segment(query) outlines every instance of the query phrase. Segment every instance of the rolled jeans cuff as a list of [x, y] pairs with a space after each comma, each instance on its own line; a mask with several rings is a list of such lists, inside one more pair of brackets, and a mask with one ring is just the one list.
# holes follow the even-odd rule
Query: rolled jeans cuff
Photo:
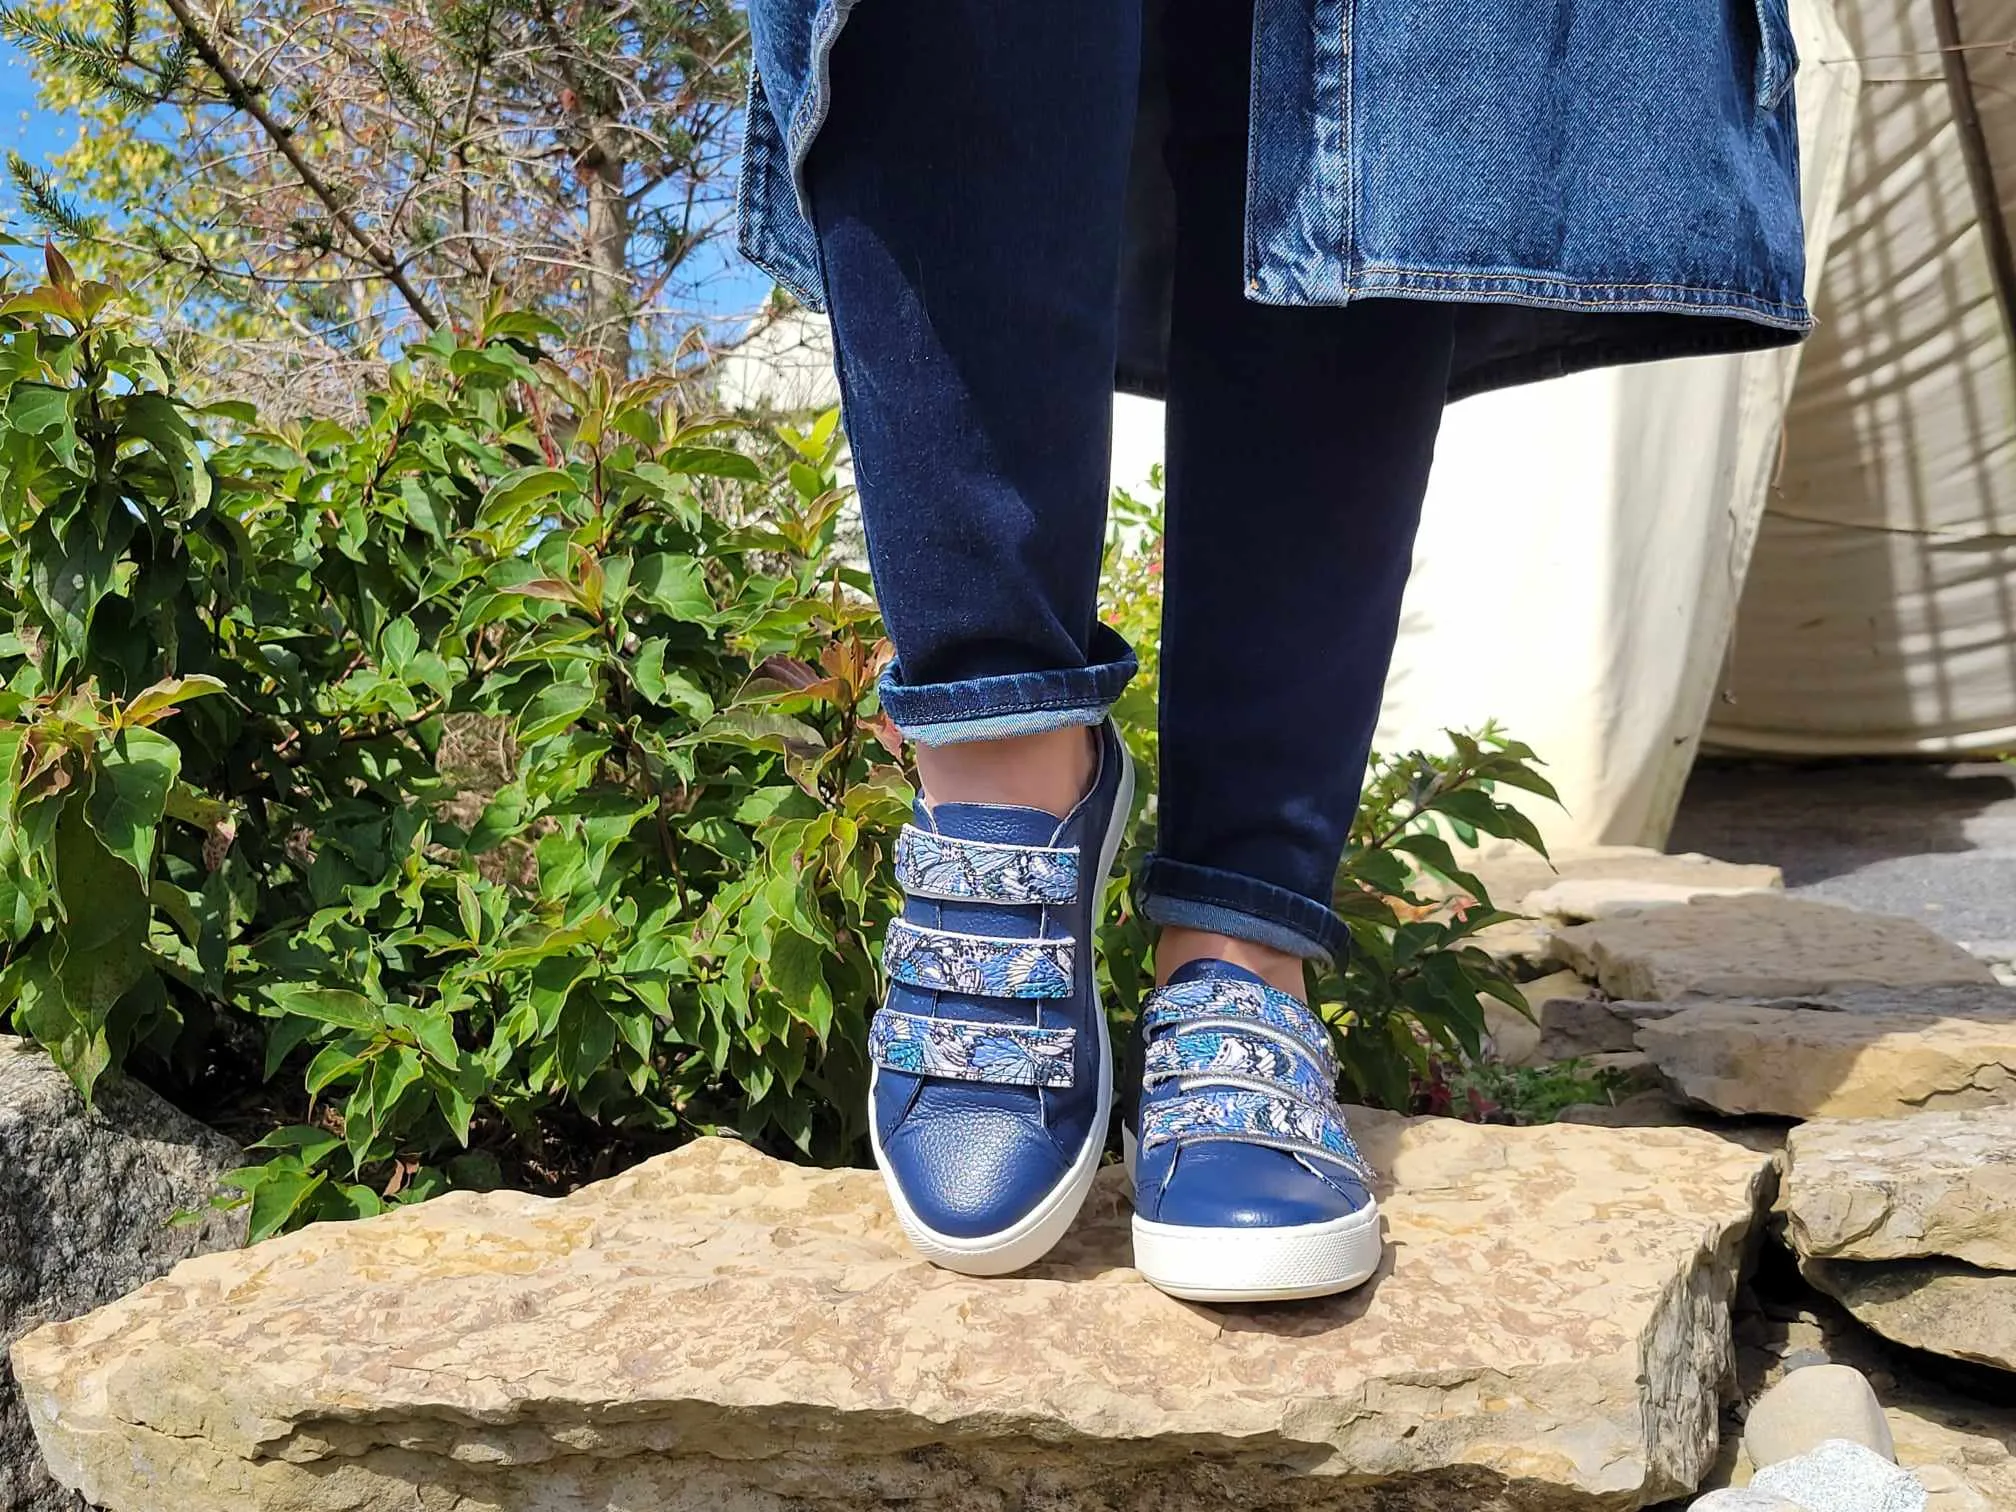
[[1147, 858], [1136, 884], [1137, 903], [1146, 917], [1157, 924], [1212, 932], [1270, 947], [1301, 958], [1334, 964], [1342, 961], [1349, 952], [1349, 929], [1330, 907], [1282, 887], [1240, 874], [1168, 859], [1159, 855]]
[[877, 685], [883, 710], [907, 738], [921, 745], [935, 746], [1032, 734], [1101, 722], [1137, 670], [1136, 653], [1118, 633], [1102, 623], [1095, 628], [1090, 650], [1097, 659], [1084, 668], [1006, 674], [935, 684], [905, 684], [899, 662], [891, 662]]

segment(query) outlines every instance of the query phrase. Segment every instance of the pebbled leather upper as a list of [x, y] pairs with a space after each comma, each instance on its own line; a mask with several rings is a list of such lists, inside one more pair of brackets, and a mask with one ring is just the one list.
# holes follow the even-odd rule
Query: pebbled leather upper
[[[1135, 1044], [1134, 1066], [1151, 1072], [1149, 1085], [1130, 1088], [1127, 1125], [1136, 1138], [1135, 1203], [1138, 1214], [1154, 1223], [1213, 1228], [1284, 1227], [1324, 1223], [1348, 1217], [1371, 1204], [1370, 1176], [1342, 1124], [1326, 1036], [1318, 1046], [1307, 1010], [1281, 1003], [1278, 994], [1265, 1008], [1232, 1016], [1271, 1033], [1224, 1032], [1191, 1029], [1178, 1051], [1182, 1023], [1197, 1021], [1206, 1011], [1156, 1012], [1153, 997]], [[1273, 992], [1256, 974], [1227, 962], [1205, 959], [1180, 968], [1169, 985], [1220, 982]], [[1186, 1062], [1197, 1069], [1193, 1078], [1166, 1074]]]
[[[890, 983], [886, 1005], [908, 1021], [936, 1019], [1070, 1031], [1068, 1085], [1023, 1085], [910, 1072], [880, 1060], [871, 1112], [886, 1168], [919, 1221], [950, 1238], [977, 1238], [1007, 1230], [1030, 1214], [1066, 1176], [1090, 1139], [1104, 1140], [1108, 1110], [1099, 1100], [1099, 1057], [1111, 1053], [1092, 971], [1092, 939], [1096, 931], [1101, 852], [1118, 796], [1124, 762], [1111, 724], [1101, 727], [1099, 772], [1085, 799], [1063, 820], [1035, 808], [970, 804], [917, 805], [915, 823], [926, 839], [908, 842], [904, 874], [915, 880], [929, 871], [942, 893], [972, 891], [922, 863], [938, 856], [927, 837], [939, 835], [1003, 846], [1077, 851], [1072, 902], [999, 903], [964, 897], [906, 895], [902, 920], [914, 928], [1003, 940], [1071, 940], [1074, 948], [1044, 952], [1048, 961], [1067, 957], [1068, 985], [1042, 980], [1030, 986], [1058, 996], [1009, 997], [924, 985], [944, 974], [908, 968]], [[1059, 868], [1053, 856], [1027, 890], [1034, 896], [1055, 896]], [[977, 972], [953, 979], [1001, 986], [996, 976]]]

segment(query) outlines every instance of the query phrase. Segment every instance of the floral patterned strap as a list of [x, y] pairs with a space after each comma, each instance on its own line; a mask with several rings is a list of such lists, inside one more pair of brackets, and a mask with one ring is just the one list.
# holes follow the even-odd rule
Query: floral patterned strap
[[930, 899], [1008, 904], [1063, 905], [1076, 900], [1079, 882], [1079, 854], [1076, 848], [1045, 848], [959, 839], [906, 825], [898, 836], [895, 862], [898, 885], [910, 896]]
[[1152, 1087], [1173, 1081], [1186, 1083], [1186, 1090], [1212, 1083], [1265, 1084], [1322, 1105], [1334, 1099], [1334, 1078], [1310, 1056], [1290, 1049], [1275, 1039], [1209, 1023], [1201, 1026], [1184, 1025], [1149, 1044], [1144, 1063], [1144, 1086]]
[[885, 1008], [876, 1014], [869, 1033], [869, 1055], [877, 1065], [906, 1074], [997, 1084], [1042, 1087], [1067, 1087], [1072, 1084], [1075, 1030], [930, 1018]]
[[1076, 942], [1069, 938], [1025, 939], [985, 937], [926, 928], [899, 918], [890, 922], [882, 961], [891, 980], [928, 990], [1017, 999], [1057, 999], [1072, 996]]
[[1312, 1103], [1286, 1093], [1268, 1093], [1224, 1087], [1144, 1108], [1142, 1137], [1148, 1147], [1167, 1142], [1232, 1141], [1254, 1143], [1336, 1161], [1369, 1183], [1372, 1174], [1350, 1135], [1341, 1111], [1334, 1102]]
[[1175, 1025], [1190, 1026], [1220, 1019], [1234, 1027], [1241, 1021], [1262, 1025], [1284, 1034], [1318, 1060], [1318, 1065], [1334, 1079], [1336, 1069], [1327, 1028], [1307, 1006], [1289, 994], [1261, 984], [1218, 979], [1186, 982], [1157, 989], [1149, 998], [1143, 1013], [1143, 1025], [1150, 1035]]

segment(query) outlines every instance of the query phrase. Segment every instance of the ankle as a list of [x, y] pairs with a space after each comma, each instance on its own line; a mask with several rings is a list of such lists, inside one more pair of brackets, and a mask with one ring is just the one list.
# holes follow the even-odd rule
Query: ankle
[[1094, 727], [1073, 726], [1024, 736], [917, 748], [917, 765], [927, 808], [947, 803], [1023, 806], [1066, 817], [1090, 788], [1097, 768], [1097, 739]]
[[1164, 986], [1178, 969], [1200, 958], [1222, 960], [1254, 972], [1276, 988], [1300, 1000], [1307, 1000], [1303, 961], [1298, 957], [1260, 944], [1217, 933], [1180, 927], [1166, 927], [1161, 931], [1156, 944], [1156, 981]]

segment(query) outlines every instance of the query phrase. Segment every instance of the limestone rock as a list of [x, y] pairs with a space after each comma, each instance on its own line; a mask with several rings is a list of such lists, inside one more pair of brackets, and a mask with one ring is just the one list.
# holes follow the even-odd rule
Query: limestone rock
[[1772, 1493], [1746, 1488], [1723, 1488], [1712, 1491], [1690, 1503], [1689, 1512], [1810, 1512], [1810, 1510]]
[[[1935, 1365], [1929, 1377], [1851, 1317], [1837, 1303], [1771, 1267], [1756, 1274], [1739, 1299], [1735, 1320], [1738, 1385], [1744, 1398], [1754, 1402], [1791, 1373], [1829, 1362], [1852, 1365], [1869, 1378], [1884, 1406], [1898, 1464], [1912, 1471], [1929, 1493], [1926, 1512], [2012, 1512], [2016, 1507], [2016, 1407], [1991, 1407], [1955, 1394], [1945, 1368]], [[1746, 1455], [1739, 1455], [1727, 1472], [1740, 1484], [1751, 1472]], [[1793, 1294], [1778, 1294], [1789, 1278]]]
[[1859, 1321], [1894, 1343], [2016, 1372], [2016, 1275], [1979, 1270], [1948, 1260], [1924, 1260], [1881, 1263], [1809, 1261], [1801, 1269], [1814, 1285], [1840, 1301]]
[[463, 1193], [362, 1223], [318, 1226], [236, 1254], [204, 1258], [98, 1314], [32, 1334], [14, 1352], [45, 1449], [64, 1480], [116, 1512], [716, 1512], [957, 1512], [1019, 1508], [1391, 1512], [1620, 1512], [1693, 1490], [1714, 1457], [1735, 1263], [1772, 1161], [1695, 1131], [1492, 1127], [1360, 1113], [1353, 1123], [1378, 1169], [1391, 1247], [1386, 1269], [1354, 1295], [1292, 1306], [1209, 1309], [1164, 1298], [1131, 1272], [1123, 1173], [1104, 1171], [1076, 1229], [1043, 1264], [1013, 1279], [976, 1280], [933, 1269], [907, 1251], [874, 1173], [793, 1169], [723, 1140], [704, 1140], [561, 1200]]
[[1551, 862], [1521, 847], [1494, 848], [1475, 857], [1470, 868], [1488, 888], [1496, 905], [1515, 912], [1540, 913], [1530, 902], [1534, 893], [1573, 883], [1591, 882], [1635, 884], [1644, 887], [1681, 889], [1690, 894], [1726, 890], [1782, 890], [1783, 877], [1778, 867], [1724, 862], [1696, 853], [1670, 855], [1639, 846], [1596, 846], [1554, 853]]
[[1741, 999], [1684, 1004], [1662, 1018], [1640, 1020], [1636, 1039], [1660, 1074], [1685, 1097], [1725, 1113], [1802, 1118], [1864, 1118], [2016, 1104], [2016, 989], [1994, 986], [1848, 990], [1788, 999]]
[[1801, 1456], [1761, 1469], [1750, 1483], [1753, 1491], [1772, 1492], [1801, 1507], [1828, 1512], [1924, 1512], [1928, 1495], [1920, 1480], [1862, 1444], [1832, 1439]]
[[1754, 1402], [1745, 1423], [1744, 1446], [1752, 1465], [1764, 1467], [1805, 1454], [1829, 1439], [1856, 1442], [1889, 1460], [1895, 1460], [1894, 1442], [1884, 1412], [1866, 1375], [1846, 1365], [1823, 1364], [1793, 1371]]
[[1762, 1492], [1747, 1488], [1723, 1488], [1712, 1491], [1692, 1502], [1687, 1512], [1809, 1512], [1811, 1510], [1769, 1492]]
[[1775, 888], [1751, 887], [1706, 887], [1684, 882], [1643, 881], [1621, 878], [1585, 878], [1564, 880], [1527, 894], [1518, 907], [1522, 914], [1565, 923], [1586, 922], [1688, 903], [1697, 898], [1778, 895]]
[[1535, 1064], [1538, 1058], [1543, 1035], [1539, 1024], [1525, 1014], [1517, 1011], [1488, 994], [1478, 994], [1478, 1001], [1488, 1033], [1492, 1058], [1507, 1066], [1526, 1066]]
[[1910, 1469], [1929, 1493], [1926, 1512], [2007, 1512], [2016, 1506], [2016, 1413], [1943, 1399], [1938, 1401], [1910, 1400], [1888, 1404], [1887, 1411], [1900, 1463]]
[[1994, 982], [1987, 965], [1917, 922], [1823, 903], [1761, 894], [1736, 897], [1703, 897], [1684, 905], [1617, 917], [1556, 931], [1555, 950], [1566, 964], [1619, 1000], [1672, 1000], [1677, 998], [1780, 996], [1820, 993], [1843, 986], [1916, 986]]
[[[1630, 1013], [1620, 1011], [1619, 1005], [1597, 996], [1556, 991], [1536, 1007], [1542, 1036], [1540, 1052], [1544, 1059], [1554, 1061], [1588, 1057], [1593, 1055], [1636, 1051], [1636, 1026], [1646, 1017], [1661, 1016], [1672, 1009], [1670, 1004], [1632, 1004]], [[1562, 973], [1558, 976], [1579, 981], [1572, 973]]]
[[1545, 972], [1558, 969], [1559, 964], [1554, 958], [1553, 929], [1527, 919], [1513, 919], [1479, 930], [1470, 940], [1495, 960], [1515, 971]]
[[1721, 1119], [1680, 1101], [1664, 1090], [1656, 1087], [1619, 1097], [1615, 1102], [1604, 1104], [1587, 1103], [1570, 1105], [1559, 1113], [1558, 1122], [1613, 1128], [1683, 1127], [1699, 1130], [1764, 1154], [1774, 1154], [1783, 1148], [1784, 1130], [1780, 1125], [1744, 1123]]
[[1818, 1121], [1794, 1129], [1788, 1140], [1786, 1173], [1779, 1203], [1793, 1247], [1806, 1258], [1870, 1261], [1946, 1256], [1989, 1269], [2016, 1271], [2016, 1105], [2006, 1107], [1928, 1114], [1906, 1119]]
[[4, 1348], [42, 1322], [66, 1319], [124, 1295], [189, 1256], [243, 1242], [244, 1216], [205, 1211], [194, 1227], [169, 1227], [178, 1212], [204, 1210], [221, 1174], [244, 1163], [236, 1147], [136, 1084], [113, 1080], [101, 1085], [91, 1111], [42, 1050], [20, 1039], [0, 1035], [0, 1507], [12, 1512], [69, 1512], [76, 1502], [46, 1477]]

